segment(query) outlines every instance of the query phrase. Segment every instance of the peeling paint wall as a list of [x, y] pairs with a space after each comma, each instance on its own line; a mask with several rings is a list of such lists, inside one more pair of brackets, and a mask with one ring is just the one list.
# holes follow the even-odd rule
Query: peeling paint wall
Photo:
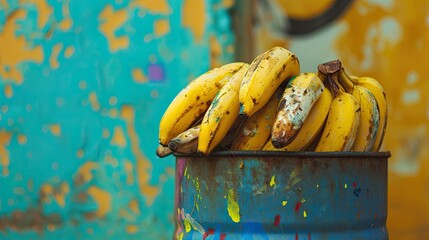
[[1, 0], [0, 6], [0, 238], [57, 239], [93, 238], [144, 239], [171, 239], [173, 228], [174, 158], [158, 159], [155, 154], [158, 124], [163, 112], [176, 93], [191, 80], [209, 68], [233, 60], [234, 48], [228, 12], [234, 1], [208, 0], [156, 0], [75, 1], [35, 0]]
[[[349, 74], [374, 77], [380, 81], [384, 87], [387, 95], [389, 112], [387, 129], [382, 149], [391, 151], [392, 155], [389, 161], [388, 216], [387, 225], [391, 239], [412, 240], [429, 239], [429, 199], [427, 182], [429, 177], [429, 81], [428, 57], [429, 21], [429, 1], [371, 0], [355, 0], [339, 18], [322, 28], [309, 34], [297, 37], [281, 35], [262, 25], [255, 29], [255, 48], [259, 51], [279, 44], [290, 49], [300, 57], [301, 71], [316, 71], [317, 64], [339, 58]], [[337, 1], [328, 0], [324, 1], [308, 0], [303, 1], [277, 0], [285, 14], [300, 19], [319, 15]], [[264, 37], [258, 37], [260, 32], [265, 32]]]

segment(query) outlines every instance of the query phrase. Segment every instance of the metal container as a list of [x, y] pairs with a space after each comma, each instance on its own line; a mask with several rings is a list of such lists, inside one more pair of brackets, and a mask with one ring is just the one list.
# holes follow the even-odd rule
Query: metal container
[[370, 153], [366, 152], [343, 152], [331, 153], [297, 152], [232, 151], [215, 153], [209, 156], [183, 155], [176, 155], [175, 218], [175, 239], [310, 239], [349, 239], [389, 239], [386, 227], [387, 209], [387, 160], [390, 156], [389, 152]]

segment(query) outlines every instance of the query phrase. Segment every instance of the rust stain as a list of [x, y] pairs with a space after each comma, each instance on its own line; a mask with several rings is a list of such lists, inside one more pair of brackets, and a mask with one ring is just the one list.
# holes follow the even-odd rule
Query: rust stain
[[18, 9], [9, 16], [3, 27], [3, 29], [0, 33], [0, 76], [4, 79], [9, 79], [18, 84], [22, 83], [23, 79], [22, 73], [18, 69], [18, 65], [23, 62], [30, 62], [41, 63], [44, 58], [42, 46], [29, 47], [33, 45], [27, 42], [24, 36], [17, 36], [15, 33], [16, 30], [21, 28], [21, 22], [24, 22], [27, 17], [27, 12], [22, 9]]
[[10, 158], [9, 151], [7, 148], [9, 145], [11, 138], [12, 134], [8, 132], [2, 131], [0, 131], [0, 163], [2, 167], [2, 175], [5, 177], [9, 175], [9, 170]]
[[31, 207], [25, 211], [21, 211], [17, 210], [13, 212], [9, 215], [4, 215], [0, 216], [0, 232], [4, 232], [9, 229], [20, 232], [32, 230], [38, 232], [43, 232], [47, 225], [58, 227], [62, 224], [61, 220], [61, 216], [58, 214], [44, 214], [41, 205], [36, 207]]
[[133, 153], [136, 158], [136, 172], [138, 173], [137, 180], [139, 185], [140, 191], [146, 198], [146, 205], [151, 206], [156, 196], [159, 194], [160, 190], [158, 187], [150, 185], [152, 165], [149, 159], [148, 159], [140, 148], [140, 140], [135, 128], [135, 111], [133, 107], [128, 105], [124, 105], [121, 110], [120, 116], [126, 123], [126, 131], [130, 139], [131, 149]]
[[127, 35], [118, 37], [115, 33], [128, 19], [128, 15], [126, 9], [120, 9], [115, 11], [111, 5], [106, 5], [98, 17], [99, 23], [100, 21], [99, 28], [100, 32], [107, 38], [109, 46], [109, 50], [112, 52], [116, 52], [121, 49], [126, 49], [129, 45], [129, 38]]
[[205, 1], [197, 0], [185, 0], [183, 6], [182, 13], [183, 11], [182, 26], [189, 28], [192, 32], [195, 38], [196, 42], [201, 42], [204, 35], [206, 23], [206, 16]]

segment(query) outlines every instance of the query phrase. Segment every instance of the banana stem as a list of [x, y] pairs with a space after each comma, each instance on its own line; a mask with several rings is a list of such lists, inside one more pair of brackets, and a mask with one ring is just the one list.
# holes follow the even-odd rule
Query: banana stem
[[350, 93], [353, 91], [355, 85], [354, 83], [346, 73], [343, 67], [339, 72], [338, 77], [338, 79], [340, 83], [347, 92]]

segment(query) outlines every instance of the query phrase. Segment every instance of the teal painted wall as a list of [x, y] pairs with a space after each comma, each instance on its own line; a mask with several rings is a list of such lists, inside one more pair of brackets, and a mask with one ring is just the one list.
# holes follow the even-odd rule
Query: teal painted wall
[[158, 124], [163, 112], [178, 91], [192, 79], [213, 66], [233, 60], [233, 40], [228, 13], [232, 1], [204, 0], [136, 0], [96, 1], [14, 0], [0, 0], [0, 232], [0, 239], [172, 239], [173, 224], [174, 158], [160, 159], [156, 157]]

